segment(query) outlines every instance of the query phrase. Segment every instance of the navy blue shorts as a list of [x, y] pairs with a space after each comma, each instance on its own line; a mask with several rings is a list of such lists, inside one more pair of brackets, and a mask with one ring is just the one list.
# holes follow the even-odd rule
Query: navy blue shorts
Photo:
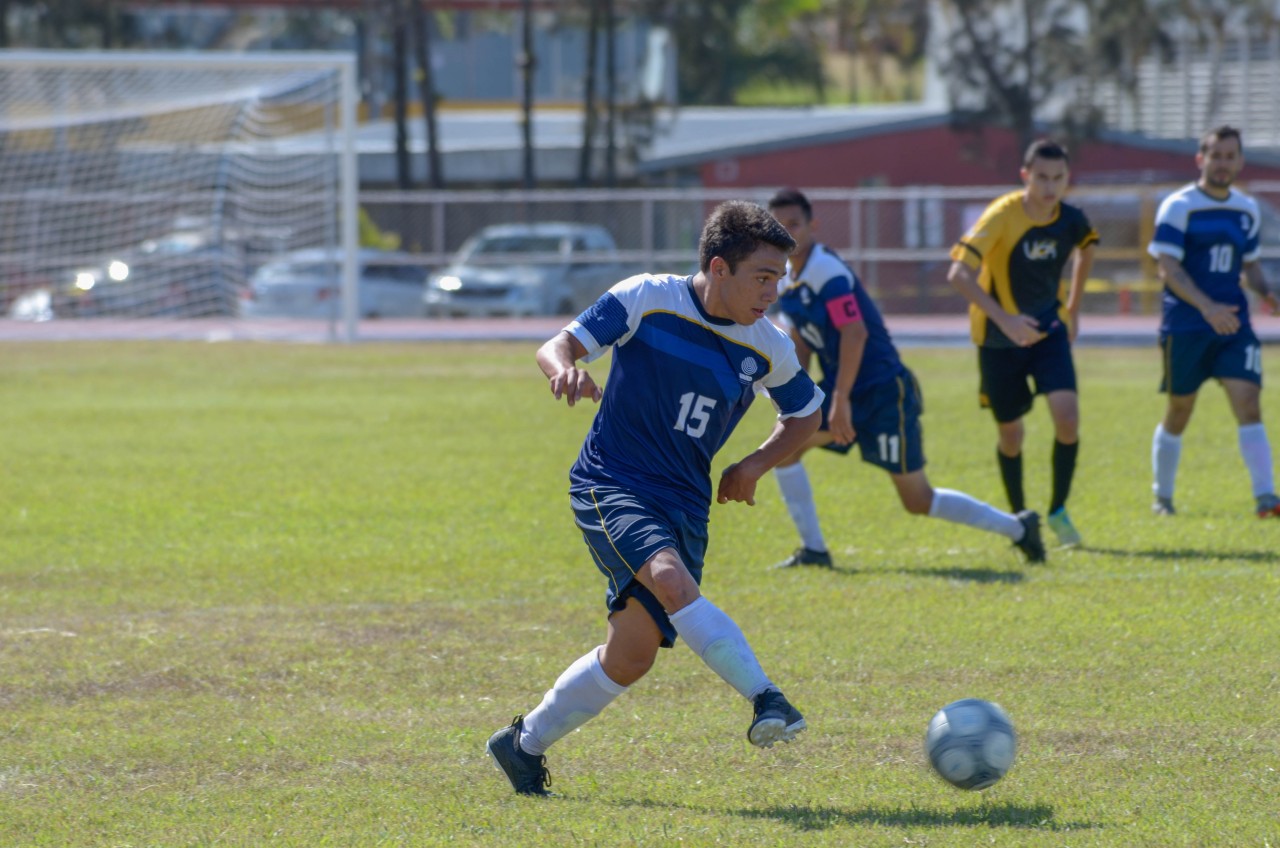
[[603, 485], [587, 488], [571, 487], [570, 497], [575, 519], [596, 565], [608, 580], [606, 603], [610, 613], [622, 610], [631, 597], [644, 605], [663, 635], [662, 647], [671, 647], [678, 636], [659, 600], [635, 578], [636, 572], [658, 552], [669, 547], [675, 550], [695, 581], [700, 585], [708, 540], [707, 521], [700, 519], [691, 521], [683, 511], [664, 508], [639, 498], [629, 490]]
[[1164, 369], [1159, 391], [1177, 395], [1194, 395], [1208, 379], [1239, 379], [1262, 386], [1262, 349], [1256, 336], [1250, 328], [1244, 328], [1237, 333], [1225, 336], [1209, 332], [1180, 333], [1163, 335], [1160, 340]]
[[1053, 331], [1044, 339], [1028, 347], [979, 347], [980, 405], [991, 409], [997, 422], [1006, 423], [1018, 420], [1031, 410], [1034, 396], [1064, 390], [1077, 391], [1077, 382], [1069, 337], [1065, 326]]
[[[922, 396], [914, 374], [905, 368], [895, 379], [879, 383], [853, 394], [851, 399], [853, 423], [856, 432], [855, 443], [846, 445], [830, 443], [823, 448], [839, 454], [847, 454], [857, 443], [863, 460], [898, 475], [913, 472], [925, 467], [921, 418], [923, 412]], [[824, 403], [822, 429], [827, 430], [832, 394], [828, 389]]]

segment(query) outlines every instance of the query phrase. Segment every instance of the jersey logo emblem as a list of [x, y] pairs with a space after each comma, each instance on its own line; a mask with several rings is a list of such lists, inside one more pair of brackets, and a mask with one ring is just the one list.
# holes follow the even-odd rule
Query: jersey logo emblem
[[741, 382], [750, 383], [754, 381], [754, 375], [758, 369], [758, 365], [754, 359], [750, 357], [745, 357], [740, 366], [740, 372], [738, 377]]
[[1037, 261], [1056, 259], [1057, 255], [1057, 245], [1056, 241], [1048, 239], [1043, 239], [1032, 243], [1024, 243], [1023, 247], [1025, 256], [1030, 260]]
[[803, 306], [808, 307], [810, 304], [812, 299], [812, 295], [808, 287], [803, 284], [799, 289], [799, 295]]

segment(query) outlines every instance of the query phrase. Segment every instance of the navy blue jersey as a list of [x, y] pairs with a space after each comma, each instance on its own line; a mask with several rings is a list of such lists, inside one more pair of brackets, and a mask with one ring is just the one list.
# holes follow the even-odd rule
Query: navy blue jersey
[[625, 488], [655, 503], [706, 520], [711, 502], [710, 462], [752, 403], [758, 385], [766, 388], [781, 418], [808, 415], [820, 409], [824, 395], [800, 366], [790, 339], [767, 319], [744, 325], [707, 315], [692, 286], [692, 278], [672, 275], [641, 275], [619, 282], [565, 328], [586, 347], [588, 362], [613, 346], [612, 365], [599, 410], [570, 474], [571, 486], [611, 485]]
[[[1233, 188], [1226, 200], [1216, 200], [1193, 183], [1173, 193], [1162, 202], [1156, 215], [1156, 231], [1147, 251], [1153, 256], [1167, 255], [1179, 261], [1197, 287], [1208, 297], [1217, 302], [1237, 305], [1241, 332], [1250, 331], [1248, 302], [1241, 283], [1242, 265], [1259, 257], [1260, 215], [1256, 200]], [[1162, 298], [1161, 334], [1195, 332], [1215, 333], [1213, 328], [1194, 306], [1178, 297], [1166, 285]]]
[[904, 370], [900, 358], [878, 309], [852, 270], [834, 253], [823, 244], [815, 244], [803, 268], [795, 269], [788, 262], [788, 272], [780, 282], [779, 307], [796, 331], [817, 356], [823, 372], [823, 388], [834, 386], [839, 363], [841, 327], [853, 320], [861, 320], [869, 332], [860, 367], [853, 386], [854, 393], [895, 378]]

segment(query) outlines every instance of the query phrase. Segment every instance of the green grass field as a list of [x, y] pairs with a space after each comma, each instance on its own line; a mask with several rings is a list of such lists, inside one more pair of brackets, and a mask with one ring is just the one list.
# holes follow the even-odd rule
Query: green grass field
[[[680, 645], [605, 713], [548, 752], [557, 800], [517, 798], [482, 752], [487, 735], [536, 704], [562, 669], [604, 637], [603, 587], [570, 520], [565, 479], [593, 411], [553, 403], [532, 360], [533, 345], [435, 344], [357, 347], [174, 343], [0, 345], [0, 846], [748, 845], [759, 846], [1260, 846], [1280, 844], [1279, 522], [1258, 522], [1222, 392], [1209, 386], [1186, 439], [1175, 520], [1149, 515], [1150, 433], [1162, 410], [1155, 349], [1081, 351], [1083, 438], [1072, 511], [1088, 548], [1051, 554], [1047, 567], [1024, 566], [1004, 539], [905, 514], [884, 474], [855, 460], [817, 454], [808, 462], [839, 569], [769, 572], [797, 543], [771, 478], [762, 481], [757, 506], [715, 506], [704, 591], [742, 625], [766, 668], [805, 713], [811, 728], [794, 744], [759, 752], [744, 740], [751, 708]], [[932, 482], [1002, 504], [990, 417], [976, 409], [974, 355], [965, 349], [905, 351], [923, 384]], [[981, 794], [953, 790], [929, 771], [920, 746], [927, 721], [941, 704], [966, 695], [999, 701], [1020, 731], [1018, 760], [1005, 780]], [[1037, 509], [1047, 501], [1051, 433], [1042, 403], [1029, 418], [1026, 485]], [[759, 442], [771, 426], [768, 404], [757, 404], [719, 460], [719, 468]], [[1280, 447], [1280, 392], [1264, 392], [1265, 416]]]

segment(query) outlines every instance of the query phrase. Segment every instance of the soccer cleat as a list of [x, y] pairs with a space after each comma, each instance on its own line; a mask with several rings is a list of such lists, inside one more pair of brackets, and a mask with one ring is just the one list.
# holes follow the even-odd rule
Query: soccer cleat
[[1159, 516], [1173, 516], [1177, 514], [1171, 498], [1157, 496], [1151, 507], [1153, 514]]
[[1040, 531], [1040, 518], [1036, 512], [1029, 510], [1024, 510], [1017, 513], [1016, 516], [1025, 529], [1022, 538], [1014, 542], [1014, 546], [1020, 549], [1029, 563], [1045, 563], [1046, 553]]
[[1260, 519], [1273, 516], [1280, 516], [1280, 499], [1275, 494], [1269, 493], [1257, 497], [1256, 504], [1256, 513]]
[[786, 559], [776, 564], [771, 568], [788, 568], [800, 566], [815, 566], [827, 568], [833, 568], [832, 560], [828, 551], [818, 551], [802, 546]]
[[754, 719], [748, 731], [748, 740], [757, 747], [768, 748], [779, 741], [788, 742], [807, 726], [802, 714], [793, 707], [778, 689], [769, 689], [754, 697]]
[[549, 796], [547, 788], [551, 783], [549, 772], [545, 765], [545, 756], [528, 754], [518, 747], [523, 721], [523, 715], [517, 715], [510, 726], [493, 734], [487, 742], [486, 751], [494, 760], [499, 769], [506, 775], [517, 793], [526, 795]]
[[1062, 507], [1048, 515], [1047, 522], [1050, 528], [1056, 535], [1060, 544], [1067, 547], [1079, 546], [1082, 542], [1082, 538], [1071, 521], [1069, 516], [1064, 507]]

